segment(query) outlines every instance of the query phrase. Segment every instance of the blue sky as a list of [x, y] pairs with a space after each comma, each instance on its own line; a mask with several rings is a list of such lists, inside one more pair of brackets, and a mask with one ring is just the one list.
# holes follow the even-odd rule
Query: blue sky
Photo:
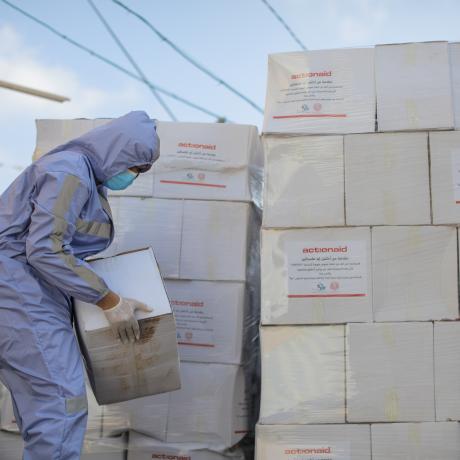
[[[71, 103], [58, 104], [0, 89], [0, 164], [24, 165], [29, 164], [35, 141], [35, 118], [114, 117], [134, 109], [144, 109], [154, 118], [168, 120], [166, 114], [146, 87], [80, 51], [19, 14], [0, 1], [0, 79], [11, 81], [66, 95], [72, 98]], [[267, 9], [261, 0], [125, 0], [126, 4], [144, 15], [163, 33], [188, 53], [263, 107], [265, 95], [267, 54], [271, 53], [298, 50], [298, 46]], [[368, 45], [397, 42], [439, 40], [459, 41], [460, 0], [269, 0], [309, 49], [317, 49]], [[249, 105], [192, 67], [143, 25], [110, 0], [94, 0], [151, 81], [234, 121], [261, 126], [262, 116]], [[10, 0], [14, 3], [75, 39], [129, 68], [129, 64], [85, 0]], [[175, 101], [165, 98], [179, 121], [214, 121], [211, 117], [189, 108]]]

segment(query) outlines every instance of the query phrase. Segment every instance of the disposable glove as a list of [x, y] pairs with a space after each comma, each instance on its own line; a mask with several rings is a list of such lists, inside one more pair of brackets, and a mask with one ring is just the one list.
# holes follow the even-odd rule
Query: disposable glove
[[110, 325], [115, 337], [120, 339], [125, 344], [134, 342], [140, 338], [140, 330], [138, 322], [134, 314], [136, 310], [141, 310], [145, 312], [150, 312], [154, 309], [134, 299], [124, 298], [120, 297], [119, 303], [114, 307], [103, 311]]

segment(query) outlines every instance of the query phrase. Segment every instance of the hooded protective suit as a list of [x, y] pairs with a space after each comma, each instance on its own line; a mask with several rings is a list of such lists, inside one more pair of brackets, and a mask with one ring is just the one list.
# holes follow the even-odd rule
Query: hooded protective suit
[[71, 296], [95, 304], [109, 292], [106, 282], [94, 273], [84, 258], [104, 250], [113, 240], [113, 226], [103, 181], [131, 167], [151, 164], [159, 157], [159, 142], [154, 122], [143, 112], [132, 112], [53, 150], [27, 168], [0, 197], [0, 378], [12, 393], [16, 417], [25, 441], [24, 460], [75, 460], [80, 458], [80, 452], [86, 428], [87, 408], [83, 364], [72, 326]]

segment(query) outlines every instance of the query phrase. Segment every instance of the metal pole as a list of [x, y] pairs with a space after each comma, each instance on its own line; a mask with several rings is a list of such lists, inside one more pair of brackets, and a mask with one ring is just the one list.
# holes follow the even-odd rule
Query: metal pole
[[32, 95], [61, 103], [66, 101], [70, 101], [70, 98], [39, 90], [24, 86], [0, 80], [0, 87], [1, 87], [15, 91]]

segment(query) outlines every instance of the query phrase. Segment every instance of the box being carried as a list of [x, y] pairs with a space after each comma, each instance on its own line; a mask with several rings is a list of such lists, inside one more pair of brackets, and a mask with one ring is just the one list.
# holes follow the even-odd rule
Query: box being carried
[[154, 308], [153, 312], [147, 313], [141, 312], [137, 313], [141, 331], [141, 341], [124, 345], [115, 339], [102, 310], [95, 306], [79, 301], [74, 302], [80, 346], [85, 357], [92, 388], [99, 404], [108, 404], [161, 393], [172, 391], [180, 388], [179, 366], [175, 322], [171, 308], [152, 249], [145, 249], [104, 259], [98, 259], [91, 262], [92, 268], [105, 280], [109, 287], [122, 296], [139, 300]]

